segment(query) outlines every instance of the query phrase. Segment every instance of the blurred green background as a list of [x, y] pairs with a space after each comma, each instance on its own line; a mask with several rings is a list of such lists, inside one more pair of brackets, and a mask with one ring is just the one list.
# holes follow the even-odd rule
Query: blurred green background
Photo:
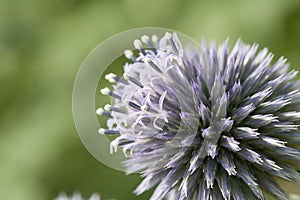
[[81, 63], [88, 53], [100, 42], [114, 34], [132, 28], [150, 26], [156, 26], [174, 29], [184, 33], [199, 41], [204, 38], [208, 40], [216, 39], [219, 44], [229, 36], [233, 43], [239, 36], [247, 43], [257, 42], [262, 47], [266, 46], [275, 53], [276, 57], [283, 55], [287, 57], [293, 68], [300, 68], [300, 0], [286, 0], [282, 1], [266, 0], [241, 1], [237, 0], [224, 1], [166, 0], [103, 0], [99, 1], [75, 0], [0, 0], [0, 150], [0, 199], [19, 200], [31, 200], [52, 199], [61, 191], [65, 191], [69, 194], [74, 191], [81, 191], [85, 197], [94, 192], [99, 192], [104, 199], [114, 198], [118, 200], [148, 199], [149, 193], [136, 198], [132, 192], [141, 179], [136, 175], [127, 176], [101, 164], [90, 155], [81, 143], [77, 135], [73, 121], [71, 103], [73, 81]]

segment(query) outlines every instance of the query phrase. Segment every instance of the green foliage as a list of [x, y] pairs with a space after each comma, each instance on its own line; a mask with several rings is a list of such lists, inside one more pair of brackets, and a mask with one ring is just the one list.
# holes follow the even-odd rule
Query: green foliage
[[[186, 1], [172, 0], [160, 1], [121, 0], [111, 1], [106, 0], [98, 1], [68, 0], [63, 1], [55, 0], [26, 0], [22, 1], [12, 0], [0, 0], [0, 106], [1, 110], [0, 121], [0, 199], [28, 199], [32, 200], [53, 199], [61, 191], [65, 191], [69, 194], [80, 190], [84, 196], [89, 196], [96, 191], [101, 194], [102, 199], [148, 199], [149, 193], [139, 197], [135, 197], [132, 192], [140, 180], [137, 175], [128, 176], [102, 165], [91, 156], [80, 142], [73, 123], [71, 104], [72, 86], [77, 71], [82, 61], [92, 48], [105, 39], [114, 34], [134, 27], [159, 26], [173, 29], [183, 32], [199, 41], [203, 38], [210, 40], [224, 41], [229, 35], [231, 44], [239, 37], [249, 43], [257, 42], [262, 46], [266, 46], [278, 56], [285, 55], [290, 62], [293, 68], [300, 67], [300, 38], [300, 1], [296, 0], [276, 1], [268, 0], [240, 1], [236, 0], [228, 1]], [[108, 100], [99, 96], [99, 102]]]

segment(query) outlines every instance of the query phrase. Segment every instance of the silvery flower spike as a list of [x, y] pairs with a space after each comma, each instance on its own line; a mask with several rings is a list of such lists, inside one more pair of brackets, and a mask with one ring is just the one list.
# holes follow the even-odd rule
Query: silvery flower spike
[[204, 42], [200, 52], [193, 48], [183, 47], [176, 33], [167, 33], [160, 39], [156, 36], [144, 36], [139, 40], [134, 41], [135, 51], [125, 50], [125, 56], [131, 61], [124, 65], [124, 75], [120, 77], [111, 73], [104, 77], [114, 85], [112, 90], [105, 88], [101, 90], [102, 94], [109, 95], [114, 99], [113, 104], [97, 110], [98, 114], [110, 117], [107, 123], [108, 129], [99, 128], [99, 133], [118, 135], [116, 139], [111, 142], [112, 152], [121, 147], [128, 158], [124, 163], [128, 174], [139, 172], [144, 179], [134, 192], [138, 195], [154, 187], [156, 188], [150, 200], [160, 200], [164, 198], [175, 199], [214, 200], [225, 199], [242, 200], [265, 199], [264, 193], [269, 193], [277, 199], [288, 199], [288, 195], [279, 186], [273, 178], [279, 178], [291, 181], [300, 181], [300, 173], [296, 171], [300, 161], [300, 135], [298, 129], [300, 122], [300, 100], [299, 81], [294, 81], [297, 71], [289, 71], [289, 66], [284, 58], [272, 63], [273, 56], [266, 48], [258, 52], [258, 45], [246, 45], [239, 39], [230, 52], [227, 41], [218, 47], [213, 43], [209, 48]]

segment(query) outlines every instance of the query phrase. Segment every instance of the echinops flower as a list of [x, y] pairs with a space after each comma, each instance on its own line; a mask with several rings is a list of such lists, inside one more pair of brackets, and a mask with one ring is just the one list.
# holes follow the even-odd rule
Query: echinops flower
[[167, 33], [160, 39], [156, 36], [144, 36], [139, 40], [134, 40], [134, 46], [139, 52], [126, 50], [124, 55], [132, 61], [124, 65], [124, 75], [120, 77], [110, 72], [104, 77], [113, 84], [113, 89], [105, 88], [101, 90], [102, 94], [109, 95], [114, 99], [113, 104], [97, 110], [98, 114], [108, 116], [107, 129], [100, 128], [98, 133], [118, 135], [111, 143], [112, 151], [116, 151], [117, 147], [121, 147], [128, 158], [124, 163], [128, 173], [140, 173], [143, 180], [134, 192], [138, 195], [156, 186], [151, 200], [159, 200], [164, 198], [175, 199], [219, 200], [221, 199], [248, 200], [265, 198], [264, 193], [269, 193], [277, 199], [287, 199], [288, 195], [279, 187], [274, 178], [279, 178], [291, 181], [300, 181], [300, 173], [296, 171], [300, 161], [300, 136], [298, 129], [300, 122], [300, 98], [299, 81], [294, 81], [297, 71], [289, 71], [289, 66], [284, 58], [272, 63], [273, 56], [266, 48], [258, 52], [258, 45], [246, 45], [239, 39], [230, 52], [227, 41], [218, 47], [213, 43], [209, 47], [204, 43], [199, 51], [191, 47], [183, 47], [176, 33]]

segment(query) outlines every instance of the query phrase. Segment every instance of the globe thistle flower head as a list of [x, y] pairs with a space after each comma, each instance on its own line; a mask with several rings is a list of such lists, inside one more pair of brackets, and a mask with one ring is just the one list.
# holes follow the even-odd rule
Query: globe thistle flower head
[[113, 152], [120, 146], [129, 159], [124, 162], [128, 173], [139, 172], [144, 179], [134, 192], [140, 194], [156, 186], [151, 199], [158, 200], [168, 197], [172, 199], [232, 199], [236, 200], [247, 199], [264, 199], [264, 192], [270, 193], [278, 199], [287, 199], [287, 196], [273, 178], [279, 178], [291, 181], [300, 181], [300, 174], [295, 170], [300, 161], [300, 153], [299, 149], [300, 135], [298, 131], [300, 115], [300, 100], [299, 81], [293, 81], [297, 72], [288, 70], [289, 66], [284, 58], [272, 63], [273, 56], [266, 48], [258, 52], [258, 45], [246, 45], [239, 39], [230, 52], [227, 41], [217, 48], [214, 43], [208, 47], [204, 42], [200, 51], [193, 48], [184, 48], [176, 33], [167, 33], [160, 39], [156, 36], [144, 36], [139, 40], [134, 40], [134, 47], [139, 51], [138, 55], [128, 49], [124, 53], [130, 61], [124, 65], [124, 75], [120, 77], [110, 73], [105, 78], [114, 84], [112, 90], [105, 88], [101, 90], [102, 94], [109, 95], [114, 99], [113, 104], [97, 110], [98, 114], [108, 116], [107, 129], [99, 129], [100, 134], [118, 134], [117, 138], [111, 142]]

